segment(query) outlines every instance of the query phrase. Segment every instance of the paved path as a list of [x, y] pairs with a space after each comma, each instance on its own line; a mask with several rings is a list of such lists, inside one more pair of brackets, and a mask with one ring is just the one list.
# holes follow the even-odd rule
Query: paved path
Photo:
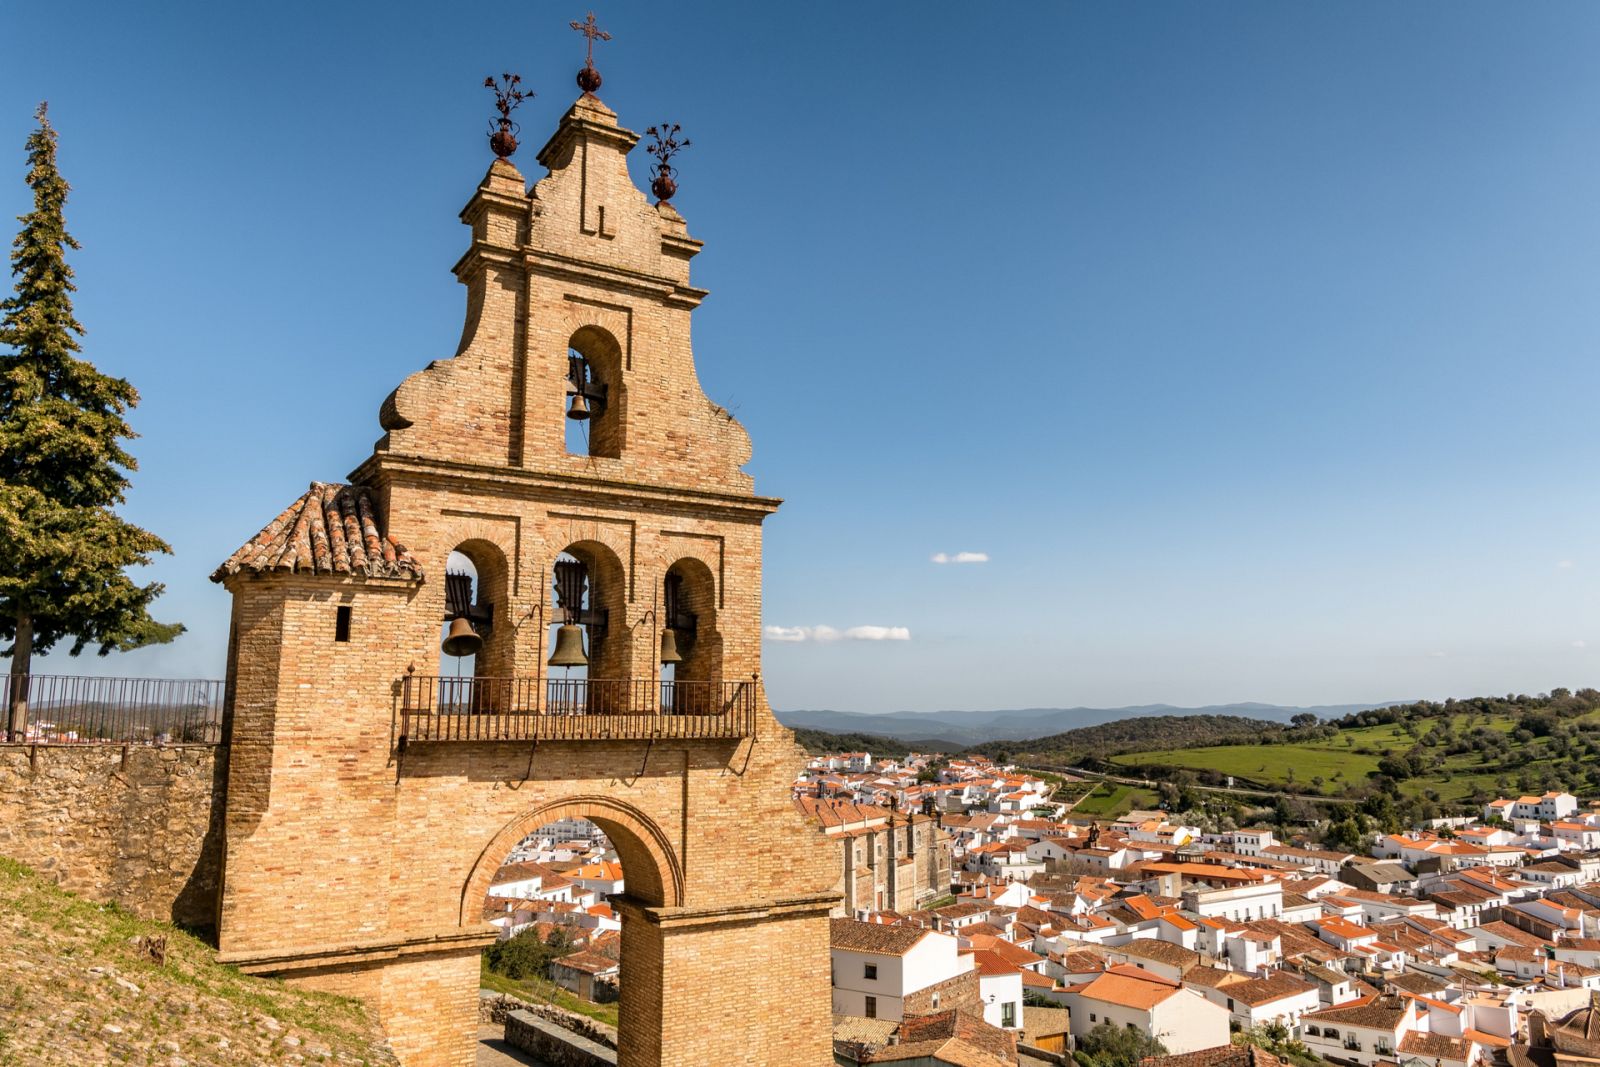
[[477, 1048], [477, 1067], [547, 1067], [544, 1063], [508, 1045], [503, 1039], [504, 1029], [503, 1025], [482, 1024], [478, 1029], [479, 1040]]

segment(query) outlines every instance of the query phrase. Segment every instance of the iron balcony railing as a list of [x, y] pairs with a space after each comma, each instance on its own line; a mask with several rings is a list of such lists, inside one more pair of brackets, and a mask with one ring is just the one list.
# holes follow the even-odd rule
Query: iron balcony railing
[[221, 742], [224, 681], [204, 679], [121, 678], [30, 674], [0, 676], [0, 690], [5, 693], [4, 716], [0, 721], [0, 735], [15, 743], [44, 744], [217, 744]]
[[490, 741], [702, 739], [732, 739], [753, 736], [755, 726], [755, 682], [679, 681], [656, 679], [577, 679], [530, 677], [451, 677], [410, 675], [400, 681], [400, 733], [406, 741]]

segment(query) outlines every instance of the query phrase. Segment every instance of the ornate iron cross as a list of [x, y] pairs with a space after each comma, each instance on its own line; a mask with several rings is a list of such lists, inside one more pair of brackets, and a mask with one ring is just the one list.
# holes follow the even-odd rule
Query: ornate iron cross
[[570, 22], [571, 28], [587, 37], [587, 45], [586, 66], [593, 67], [593, 43], [597, 40], [608, 41], [612, 39], [609, 33], [600, 29], [597, 25], [594, 13], [591, 11], [583, 22], [575, 21]]

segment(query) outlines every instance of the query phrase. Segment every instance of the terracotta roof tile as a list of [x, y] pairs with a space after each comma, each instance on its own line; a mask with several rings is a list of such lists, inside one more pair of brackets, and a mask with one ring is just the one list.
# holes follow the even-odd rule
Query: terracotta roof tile
[[210, 577], [215, 583], [246, 570], [257, 574], [275, 572], [417, 580], [424, 578], [421, 563], [403, 545], [382, 529], [379, 513], [368, 487], [314, 482], [304, 494], [229, 557]]

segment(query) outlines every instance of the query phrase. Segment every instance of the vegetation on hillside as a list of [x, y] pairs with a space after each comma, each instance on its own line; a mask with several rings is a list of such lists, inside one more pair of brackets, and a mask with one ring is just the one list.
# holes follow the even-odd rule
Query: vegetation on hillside
[[[972, 746], [969, 750], [1002, 762], [1019, 761], [1075, 765], [1111, 754], [1171, 746], [1183, 747], [1251, 740], [1269, 735], [1282, 739], [1294, 729], [1283, 724], [1237, 716], [1200, 714], [1196, 715], [1135, 717], [1076, 729], [1031, 740], [996, 740]], [[1310, 722], [1315, 723], [1315, 716], [1308, 716]]]
[[937, 739], [906, 741], [875, 735], [859, 733], [835, 733], [803, 727], [792, 728], [797, 742], [811, 754], [816, 755], [854, 751], [867, 751], [875, 756], [902, 757], [912, 753], [948, 753], [960, 751], [962, 746], [952, 742]]
[[99, 905], [57, 888], [22, 865], [0, 857], [0, 1066], [186, 1062], [194, 1067], [324, 1061], [389, 1067], [397, 1062], [364, 1005], [352, 999], [287, 986], [279, 981], [252, 977], [216, 963], [213, 947], [169, 925], [137, 919], [114, 905]]
[[[1372, 829], [1392, 830], [1440, 816], [1477, 811], [1491, 797], [1561, 789], [1582, 796], [1600, 793], [1600, 691], [1555, 689], [1552, 693], [1415, 703], [1365, 711], [1325, 723], [1301, 725], [1280, 735], [1195, 747], [1168, 747], [1116, 754], [1110, 762], [1121, 773], [1160, 781], [1164, 800], [1173, 811], [1216, 811], [1228, 802], [1217, 794], [1202, 797], [1198, 786], [1233, 786], [1283, 794], [1276, 810], [1286, 823], [1324, 819], [1325, 840], [1354, 849]], [[1326, 797], [1343, 803], [1307, 805], [1288, 796]]]

